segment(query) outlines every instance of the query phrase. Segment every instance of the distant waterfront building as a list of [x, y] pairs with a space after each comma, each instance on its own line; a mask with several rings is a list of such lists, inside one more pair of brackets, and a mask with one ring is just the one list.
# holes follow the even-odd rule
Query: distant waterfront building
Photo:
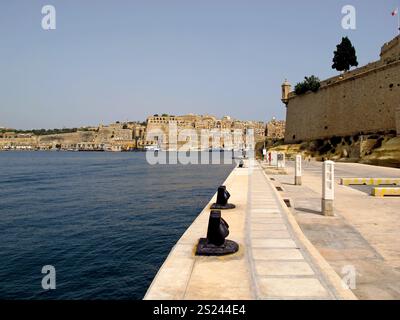
[[277, 140], [283, 139], [284, 138], [285, 130], [285, 121], [281, 120], [277, 120], [273, 117], [271, 121], [267, 122], [266, 129], [266, 138]]
[[[202, 141], [202, 134], [204, 134], [204, 130], [210, 130], [214, 129], [223, 130], [226, 132], [232, 133], [236, 130], [241, 130], [244, 137], [249, 129], [253, 129], [256, 142], [259, 141], [263, 141], [265, 137], [265, 125], [263, 122], [251, 121], [242, 121], [233, 119], [229, 116], [225, 116], [221, 119], [217, 119], [216, 117], [209, 115], [197, 115], [191, 114], [179, 116], [162, 114], [162, 116], [156, 115], [147, 118], [146, 141], [153, 145], [158, 145], [164, 149], [172, 149], [186, 145], [189, 149], [193, 148], [194, 149], [199, 148], [200, 141]], [[178, 142], [178, 146], [172, 146], [169, 141], [169, 131], [171, 125], [176, 126], [177, 134], [186, 129], [190, 129], [195, 130], [199, 141], [182, 141]], [[226, 148], [224, 138], [221, 138], [218, 148]], [[160, 132], [160, 136], [152, 134], [157, 131]], [[212, 141], [210, 141], [208, 147], [212, 147]]]
[[[32, 133], [17, 133], [13, 131], [0, 132], [0, 150], [29, 149], [29, 150], [36, 149], [44, 150], [55, 149], [83, 151], [125, 151], [137, 148], [141, 149], [150, 146], [171, 147], [168, 140], [169, 130], [169, 125], [174, 124], [177, 129], [177, 134], [181, 133], [185, 129], [193, 129], [202, 138], [201, 134], [203, 130], [222, 129], [226, 132], [231, 133], [236, 130], [240, 130], [244, 137], [249, 129], [254, 129], [254, 136], [256, 141], [263, 141], [265, 137], [265, 126], [264, 122], [235, 120], [228, 116], [219, 119], [210, 115], [198, 115], [190, 114], [181, 116], [165, 115], [155, 115], [147, 118], [146, 123], [134, 122], [117, 122], [107, 125], [100, 124], [98, 127], [84, 127], [72, 132], [64, 133], [35, 135]], [[199, 146], [188, 138], [188, 141], [181, 142], [180, 146], [185, 145], [189, 145], [189, 149], [195, 149]], [[220, 148], [225, 148], [227, 142], [223, 136], [220, 140]], [[153, 130], [159, 130], [160, 135], [156, 136], [149, 136], [148, 133]], [[210, 139], [210, 146], [213, 144]]]

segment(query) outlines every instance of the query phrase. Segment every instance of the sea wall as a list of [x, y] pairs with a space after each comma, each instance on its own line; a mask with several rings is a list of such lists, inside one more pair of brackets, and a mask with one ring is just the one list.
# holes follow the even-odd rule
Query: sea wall
[[328, 299], [357, 299], [352, 292], [343, 288], [342, 280], [302, 233], [300, 228], [270, 179], [264, 172], [260, 164], [245, 160], [245, 168], [235, 168], [224, 183], [231, 194], [229, 202], [237, 205], [233, 210], [222, 210], [222, 215], [229, 225], [229, 239], [239, 244], [239, 251], [232, 255], [220, 256], [196, 256], [195, 252], [199, 238], [206, 237], [211, 204], [217, 199], [215, 195], [204, 209], [175, 245], [150, 285], [144, 298], [146, 300], [239, 300]]

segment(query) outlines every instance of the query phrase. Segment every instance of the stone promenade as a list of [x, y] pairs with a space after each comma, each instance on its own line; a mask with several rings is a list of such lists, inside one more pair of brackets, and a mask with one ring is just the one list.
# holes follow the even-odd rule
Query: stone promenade
[[342, 274], [343, 270], [349, 266], [353, 267], [356, 273], [354, 293], [359, 299], [400, 299], [400, 245], [399, 241], [400, 219], [400, 197], [371, 197], [371, 186], [346, 186], [340, 185], [341, 178], [400, 178], [400, 169], [373, 166], [354, 163], [335, 163], [335, 188], [334, 217], [326, 217], [321, 214], [322, 163], [303, 161], [303, 169], [302, 186], [294, 186], [294, 162], [287, 161], [287, 175], [270, 175], [275, 186], [282, 189], [281, 196], [291, 200], [291, 212], [307, 237], [338, 274]]
[[230, 202], [236, 204], [235, 210], [223, 211], [223, 216], [230, 226], [230, 234], [227, 238], [239, 242], [240, 248], [238, 254], [222, 257], [196, 257], [194, 253], [198, 238], [206, 236], [210, 205], [215, 201], [216, 195], [197, 218], [174, 247], [153, 281], [144, 299], [200, 299], [218, 300], [223, 299], [242, 300], [259, 299], [356, 299], [350, 290], [344, 289], [340, 278], [305, 237], [291, 214], [268, 178], [257, 163], [252, 164], [246, 163], [247, 168], [233, 170], [225, 183], [231, 195]]

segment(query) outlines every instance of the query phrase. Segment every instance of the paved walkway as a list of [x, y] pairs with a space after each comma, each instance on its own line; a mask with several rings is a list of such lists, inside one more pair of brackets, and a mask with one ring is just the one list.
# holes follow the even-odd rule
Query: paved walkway
[[251, 170], [235, 168], [225, 183], [232, 196], [230, 202], [236, 204], [235, 210], [223, 211], [223, 216], [230, 225], [230, 234], [228, 238], [239, 243], [240, 249], [237, 254], [224, 257], [195, 257], [194, 252], [198, 239], [206, 235], [210, 204], [216, 201], [214, 197], [173, 249], [148, 290], [145, 299], [307, 299], [354, 299], [352, 292], [343, 288], [339, 277], [304, 236], [298, 226], [269, 180], [258, 165]]
[[284, 208], [282, 201], [259, 167], [256, 167], [250, 179], [249, 198], [249, 208], [247, 232], [249, 245], [249, 260], [252, 266], [253, 275], [256, 291], [256, 297], [260, 299], [333, 299], [340, 298], [340, 294], [331, 286], [324, 273], [321, 273], [320, 257], [312, 256], [294, 229]]
[[335, 217], [325, 217], [321, 215], [321, 162], [303, 162], [303, 186], [294, 186], [293, 163], [287, 162], [288, 175], [273, 175], [275, 185], [283, 188], [282, 196], [290, 198], [292, 206], [291, 210], [303, 232], [338, 274], [342, 273], [343, 268], [347, 266], [354, 266], [357, 273], [355, 293], [359, 299], [400, 299], [400, 245], [398, 239], [398, 232], [400, 228], [400, 213], [399, 209], [400, 198], [376, 198], [369, 195], [369, 187], [351, 187], [338, 185], [341, 177], [400, 177], [400, 169], [378, 167], [359, 164], [343, 163], [336, 163], [335, 174], [336, 178], [335, 193]]

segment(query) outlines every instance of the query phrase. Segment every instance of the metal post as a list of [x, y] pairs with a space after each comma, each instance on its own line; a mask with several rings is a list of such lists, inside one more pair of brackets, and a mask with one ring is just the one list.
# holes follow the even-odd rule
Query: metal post
[[334, 198], [334, 161], [325, 161], [323, 164], [322, 190], [322, 213], [326, 216], [333, 216], [334, 214], [333, 206]]
[[295, 168], [295, 185], [302, 185], [302, 157], [301, 155], [297, 155], [296, 157]]

